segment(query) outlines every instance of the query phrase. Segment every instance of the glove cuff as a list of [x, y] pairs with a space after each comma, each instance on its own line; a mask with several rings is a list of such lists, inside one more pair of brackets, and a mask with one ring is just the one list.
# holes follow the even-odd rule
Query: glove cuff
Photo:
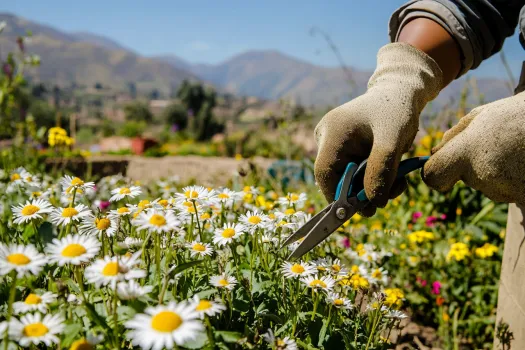
[[443, 87], [443, 74], [441, 68], [429, 55], [409, 44], [397, 42], [385, 45], [378, 51], [377, 58], [377, 68], [368, 83], [368, 90], [372, 89], [377, 86], [388, 86], [399, 91], [405, 90], [407, 94], [412, 100], [414, 104], [414, 108], [420, 113], [427, 103], [435, 98], [439, 93]]

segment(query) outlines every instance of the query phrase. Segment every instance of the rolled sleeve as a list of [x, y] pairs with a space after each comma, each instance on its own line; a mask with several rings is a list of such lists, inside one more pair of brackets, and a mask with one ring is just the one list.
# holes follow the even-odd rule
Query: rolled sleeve
[[[389, 35], [392, 42], [397, 41], [400, 31], [406, 23], [415, 18], [428, 18], [440, 24], [456, 41], [460, 49], [461, 59], [461, 68], [458, 77], [479, 66], [481, 62], [500, 50], [505, 39], [513, 34], [519, 18], [525, 29], [525, 18], [519, 15], [519, 10], [525, 5], [525, 0], [521, 1], [457, 0], [413, 0], [405, 4], [393, 13], [389, 25]], [[521, 14], [525, 13], [523, 9]]]

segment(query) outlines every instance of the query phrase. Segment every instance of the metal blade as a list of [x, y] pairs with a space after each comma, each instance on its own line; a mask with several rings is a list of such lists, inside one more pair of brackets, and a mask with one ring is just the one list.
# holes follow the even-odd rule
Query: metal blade
[[331, 209], [333, 204], [329, 204], [327, 207], [318, 213], [307, 222], [294, 233], [285, 240], [281, 247], [282, 248], [306, 236], [310, 232], [312, 228], [316, 226], [318, 223], [324, 216]]
[[[329, 236], [357, 212], [356, 208], [348, 204], [336, 207], [332, 206], [330, 211], [316, 224], [308, 234], [305, 239], [290, 255], [287, 259], [297, 259], [301, 257], [323, 241]], [[345, 209], [344, 215], [337, 216], [337, 210]]]

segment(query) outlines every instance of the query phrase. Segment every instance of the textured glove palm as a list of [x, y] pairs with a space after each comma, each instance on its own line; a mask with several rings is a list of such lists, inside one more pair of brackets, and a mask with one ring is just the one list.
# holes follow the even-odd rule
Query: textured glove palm
[[334, 198], [336, 186], [347, 164], [351, 161], [357, 163], [368, 157], [368, 162], [364, 181], [365, 191], [372, 204], [364, 214], [371, 215], [375, 210], [375, 206], [384, 206], [390, 197], [399, 195], [404, 188], [404, 181], [392, 187], [401, 157], [410, 147], [418, 130], [419, 116], [426, 103], [436, 97], [442, 86], [442, 72], [434, 60], [421, 51], [407, 44], [401, 43], [393, 43], [385, 46], [379, 50], [376, 70], [370, 79], [366, 93], [359, 97], [327, 113], [316, 127], [315, 132], [316, 141], [319, 149], [315, 165], [315, 177], [325, 197], [330, 201]]
[[525, 204], [525, 91], [512, 97], [500, 100], [474, 109], [460, 120], [458, 124], [444, 134], [442, 142], [432, 150], [433, 155], [424, 167], [424, 180], [429, 186], [441, 191], [449, 191], [457, 181], [462, 180], [469, 186], [482, 192], [494, 201], [512, 203]]

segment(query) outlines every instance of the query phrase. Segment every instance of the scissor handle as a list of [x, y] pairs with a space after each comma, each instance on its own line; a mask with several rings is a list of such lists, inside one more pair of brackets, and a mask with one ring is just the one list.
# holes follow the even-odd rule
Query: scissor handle
[[[424, 156], [420, 157], [415, 157], [404, 160], [400, 162], [398, 170], [396, 177], [396, 180], [402, 178], [411, 172], [418, 169], [422, 168], [426, 162], [429, 158], [429, 156]], [[351, 161], [347, 166], [343, 175], [337, 186], [335, 200], [339, 199], [342, 184], [344, 179], [348, 172], [355, 168], [357, 165]], [[364, 171], [366, 167], [366, 160], [359, 165], [358, 169], [354, 172], [351, 186], [348, 195], [349, 196], [351, 195], [353, 182], [357, 175], [361, 172], [362, 178], [364, 175]], [[356, 198], [361, 202], [368, 201], [364, 188], [358, 192]]]

